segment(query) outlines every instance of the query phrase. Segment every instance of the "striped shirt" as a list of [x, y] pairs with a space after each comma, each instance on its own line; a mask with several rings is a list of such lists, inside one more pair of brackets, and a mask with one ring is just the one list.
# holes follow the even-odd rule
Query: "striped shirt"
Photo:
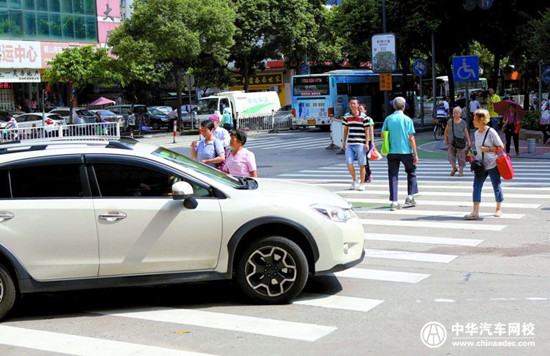
[[361, 112], [359, 116], [354, 116], [349, 112], [345, 114], [342, 122], [344, 126], [348, 127], [347, 144], [350, 145], [359, 144], [366, 145], [366, 136], [365, 131], [368, 126], [369, 128], [369, 121], [366, 115]]

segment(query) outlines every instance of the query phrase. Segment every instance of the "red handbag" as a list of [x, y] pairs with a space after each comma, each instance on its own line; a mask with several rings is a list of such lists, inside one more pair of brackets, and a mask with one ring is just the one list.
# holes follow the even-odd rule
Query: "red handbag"
[[496, 160], [497, 167], [500, 174], [503, 179], [507, 180], [511, 180], [514, 176], [514, 169], [512, 165], [510, 157], [501, 149], [497, 148], [497, 154], [498, 156]]

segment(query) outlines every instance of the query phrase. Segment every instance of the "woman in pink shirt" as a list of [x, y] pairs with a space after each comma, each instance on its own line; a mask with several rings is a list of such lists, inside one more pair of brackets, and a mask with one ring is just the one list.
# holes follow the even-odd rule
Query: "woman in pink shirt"
[[245, 132], [237, 129], [238, 130], [231, 130], [230, 137], [230, 145], [232, 149], [227, 155], [225, 163], [224, 171], [229, 173], [234, 176], [249, 177], [257, 177], [257, 171], [255, 157], [254, 153], [243, 147], [247, 140], [247, 136]]
[[502, 130], [504, 131], [506, 140], [506, 153], [509, 154], [512, 139], [513, 139], [516, 156], [519, 156], [519, 129], [516, 133], [516, 125], [521, 122], [521, 117], [517, 114], [516, 104], [509, 104], [509, 112], [505, 115], [503, 115], [503, 125]]

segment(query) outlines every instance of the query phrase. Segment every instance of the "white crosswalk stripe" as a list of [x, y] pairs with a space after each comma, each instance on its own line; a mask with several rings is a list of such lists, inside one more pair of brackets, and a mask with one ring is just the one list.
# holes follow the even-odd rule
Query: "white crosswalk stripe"
[[433, 236], [420, 236], [408, 235], [390, 234], [376, 233], [370, 232], [364, 235], [368, 246], [369, 241], [384, 241], [407, 242], [425, 244], [450, 245], [461, 246], [476, 246], [483, 242], [483, 240], [476, 239], [460, 238], [437, 237]]
[[133, 356], [163, 355], [172, 356], [191, 356], [208, 355], [203, 353], [192, 352], [125, 342], [96, 338], [46, 331], [15, 327], [4, 325], [0, 325], [0, 344], [23, 348], [63, 354], [90, 356], [102, 355]]
[[336, 309], [349, 310], [363, 312], [367, 312], [376, 307], [384, 302], [383, 300], [372, 299], [351, 297], [335, 295], [328, 295], [304, 293], [292, 304], [295, 304], [313, 306], [325, 308]]
[[285, 338], [304, 341], [314, 341], [331, 333], [338, 329], [336, 327], [279, 320], [246, 316], [231, 314], [210, 312], [194, 309], [156, 308], [145, 308], [141, 309], [124, 310], [94, 311], [94, 313], [112, 316], [177, 324], [188, 325], [250, 333], [274, 337]]
[[349, 278], [371, 280], [390, 282], [413, 283], [417, 283], [431, 276], [428, 274], [405, 272], [381, 270], [368, 269], [364, 268], [359, 268], [357, 267], [334, 273], [338, 277]]

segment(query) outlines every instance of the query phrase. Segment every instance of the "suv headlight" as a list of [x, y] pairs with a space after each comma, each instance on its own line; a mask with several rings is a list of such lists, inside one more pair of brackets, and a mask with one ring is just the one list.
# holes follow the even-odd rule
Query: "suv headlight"
[[351, 208], [343, 208], [335, 206], [323, 204], [315, 204], [310, 207], [312, 208], [326, 217], [334, 221], [341, 222], [345, 222], [348, 220], [356, 217], [355, 213], [353, 212]]

